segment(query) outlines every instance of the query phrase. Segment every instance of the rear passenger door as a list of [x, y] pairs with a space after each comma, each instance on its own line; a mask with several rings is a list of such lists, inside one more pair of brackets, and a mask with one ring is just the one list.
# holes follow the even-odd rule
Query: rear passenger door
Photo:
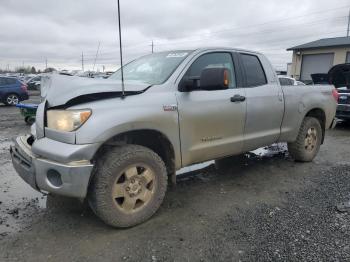
[[5, 99], [5, 97], [4, 97], [7, 92], [7, 84], [5, 78], [1, 77], [0, 76], [0, 103], [2, 102], [1, 100]]
[[245, 151], [253, 150], [262, 146], [271, 144], [277, 141], [280, 135], [280, 129], [284, 113], [284, 107], [283, 94], [273, 69], [265, 57], [257, 54], [243, 53], [239, 53], [240, 61], [244, 74], [244, 82], [247, 105], [246, 120], [244, 134], [244, 143], [243, 147]]

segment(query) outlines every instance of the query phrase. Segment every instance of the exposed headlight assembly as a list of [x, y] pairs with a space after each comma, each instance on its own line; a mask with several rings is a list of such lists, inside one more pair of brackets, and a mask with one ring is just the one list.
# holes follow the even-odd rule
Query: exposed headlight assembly
[[60, 131], [64, 131], [69, 132], [77, 130], [80, 126], [81, 126], [88, 120], [92, 113], [90, 109], [83, 109], [81, 110], [48, 110], [47, 113], [47, 127], [51, 129], [54, 129]]

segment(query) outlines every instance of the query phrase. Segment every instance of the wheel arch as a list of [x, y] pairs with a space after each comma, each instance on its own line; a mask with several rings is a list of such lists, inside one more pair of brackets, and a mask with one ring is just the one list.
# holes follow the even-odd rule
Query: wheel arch
[[324, 110], [320, 108], [314, 108], [310, 110], [309, 110], [306, 114], [304, 118], [307, 117], [313, 117], [317, 119], [320, 123], [322, 131], [322, 138], [321, 142], [323, 145], [325, 137], [326, 123], [326, 114]]
[[138, 129], [120, 133], [113, 136], [101, 145], [99, 149], [96, 152], [93, 158], [93, 161], [96, 161], [99, 155], [106, 153], [110, 147], [121, 146], [129, 144], [133, 144], [143, 146], [148, 148], [158, 154], [165, 163], [170, 183], [176, 183], [175, 151], [173, 145], [168, 137], [160, 131], [152, 129]]

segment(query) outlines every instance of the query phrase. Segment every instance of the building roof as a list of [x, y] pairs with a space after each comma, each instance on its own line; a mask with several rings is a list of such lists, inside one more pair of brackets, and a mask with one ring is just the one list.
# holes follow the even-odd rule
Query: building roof
[[311, 42], [293, 47], [287, 49], [287, 51], [297, 50], [314, 49], [322, 48], [335, 47], [344, 47], [349, 46], [350, 48], [350, 37], [337, 37], [335, 38], [329, 38], [321, 39]]

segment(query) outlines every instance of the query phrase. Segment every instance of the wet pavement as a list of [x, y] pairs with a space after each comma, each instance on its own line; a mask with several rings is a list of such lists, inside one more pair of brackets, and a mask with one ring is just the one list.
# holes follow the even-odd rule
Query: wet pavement
[[277, 144], [254, 151], [244, 155], [214, 162], [209, 162], [183, 169], [178, 172], [178, 186], [169, 189], [164, 203], [155, 216], [145, 223], [130, 229], [118, 230], [104, 225], [85, 204], [77, 200], [54, 196], [46, 196], [33, 190], [16, 175], [12, 166], [8, 150], [12, 137], [29, 132], [29, 128], [24, 122], [17, 109], [0, 105], [0, 261], [239, 261], [343, 261], [350, 260], [350, 213], [338, 211], [336, 207], [339, 203], [350, 199], [350, 125], [342, 124], [335, 129], [327, 132], [326, 141], [314, 162], [305, 164], [295, 162], [288, 156], [286, 144]]

